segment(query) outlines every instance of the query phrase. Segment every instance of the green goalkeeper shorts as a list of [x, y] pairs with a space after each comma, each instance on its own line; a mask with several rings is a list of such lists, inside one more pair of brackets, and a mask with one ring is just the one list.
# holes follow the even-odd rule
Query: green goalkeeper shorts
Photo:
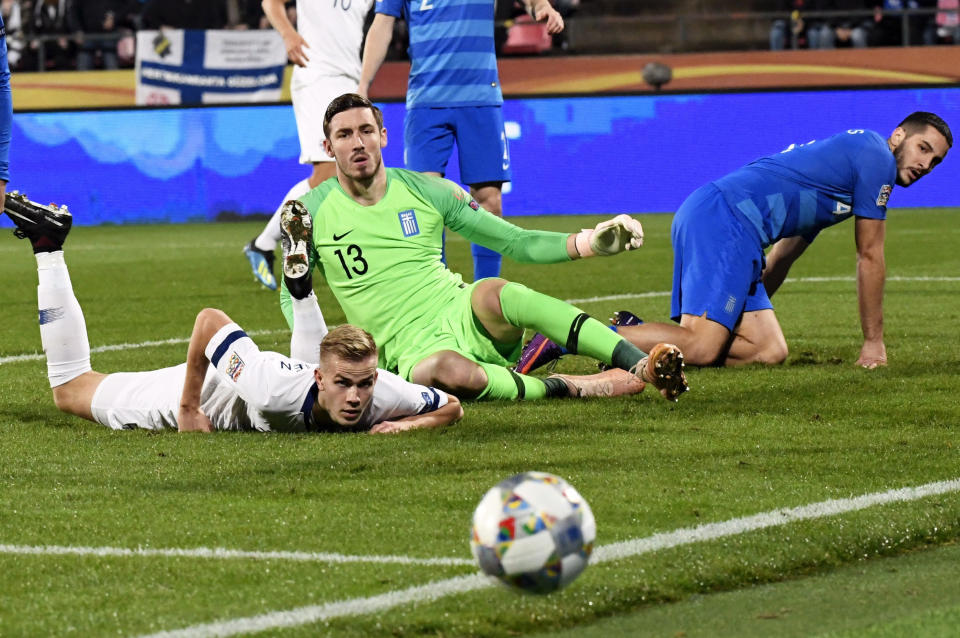
[[398, 374], [409, 381], [415, 365], [430, 355], [443, 350], [452, 350], [473, 361], [508, 366], [517, 360], [522, 348], [522, 337], [517, 339], [516, 343], [497, 343], [498, 348], [473, 314], [471, 303], [472, 293], [477, 283], [473, 283], [460, 290], [460, 295], [450, 302], [438, 316], [430, 317], [407, 326], [396, 335], [384, 349], [383, 355], [387, 361], [396, 361]]

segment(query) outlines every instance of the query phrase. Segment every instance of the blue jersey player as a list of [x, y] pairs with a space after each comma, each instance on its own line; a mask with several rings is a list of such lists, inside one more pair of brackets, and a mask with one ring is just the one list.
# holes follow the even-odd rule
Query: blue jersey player
[[883, 329], [882, 299], [885, 276], [884, 249], [886, 206], [894, 185], [908, 187], [942, 162], [953, 142], [949, 126], [935, 114], [916, 111], [898, 125], [888, 139], [870, 130], [852, 129], [823, 140], [788, 147], [784, 152], [762, 158], [695, 191], [683, 202], [672, 223], [672, 242], [675, 254], [671, 317], [680, 324], [651, 323], [619, 327], [619, 333], [642, 349], [660, 341], [675, 343], [683, 350], [687, 362], [697, 365], [734, 365], [755, 362], [775, 364], [785, 360], [788, 349], [770, 299], [784, 280], [791, 265], [821, 230], [854, 216], [857, 253], [857, 288], [864, 341], [857, 364], [870, 369], [886, 363]]
[[[510, 158], [501, 109], [503, 100], [497, 70], [494, 36], [494, 18], [495, 0], [376, 0], [375, 17], [367, 34], [358, 93], [365, 96], [386, 55], [396, 18], [404, 18], [409, 29], [411, 67], [406, 100], [407, 111], [404, 134], [406, 168], [443, 177], [455, 140], [458, 148], [462, 182], [469, 185], [471, 195], [484, 210], [502, 217], [502, 184], [510, 179]], [[499, 276], [501, 255], [479, 245], [473, 245], [474, 280]], [[562, 32], [564, 21], [548, 0], [522, 0], [536, 20], [545, 20], [550, 34]]]

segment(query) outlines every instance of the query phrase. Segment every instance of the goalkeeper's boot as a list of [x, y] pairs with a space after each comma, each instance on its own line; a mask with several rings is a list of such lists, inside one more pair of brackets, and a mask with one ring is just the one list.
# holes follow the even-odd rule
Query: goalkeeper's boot
[[645, 322], [636, 315], [627, 310], [621, 310], [616, 312], [609, 318], [610, 325], [615, 327], [634, 326], [643, 324]]
[[567, 351], [541, 333], [536, 333], [523, 349], [518, 361], [513, 370], [521, 374], [527, 374], [536, 369], [551, 363], [551, 371], [557, 362]]
[[254, 275], [257, 280], [268, 289], [273, 290], [277, 290], [277, 281], [274, 275], [274, 270], [275, 256], [273, 252], [260, 249], [255, 244], [253, 239], [246, 245], [243, 250], [250, 263]]
[[285, 285], [293, 297], [299, 299], [307, 297], [312, 290], [312, 282], [311, 265], [309, 261], [309, 248], [313, 238], [311, 217], [305, 205], [298, 200], [289, 200], [282, 206], [280, 218], [283, 261], [282, 267]]
[[610, 397], [637, 394], [643, 391], [645, 387], [645, 383], [635, 375], [621, 369], [611, 369], [601, 373], [590, 375], [572, 375], [554, 374], [547, 378], [559, 378], [566, 383], [570, 396], [579, 398], [590, 397]]
[[637, 376], [644, 382], [653, 384], [664, 398], [675, 402], [682, 393], [689, 390], [683, 369], [684, 365], [682, 353], [678, 347], [672, 344], [660, 343], [653, 347], [648, 356], [640, 360], [630, 371]]
[[16, 226], [14, 236], [29, 239], [35, 253], [60, 251], [72, 225], [72, 216], [66, 206], [42, 205], [32, 201], [17, 191], [6, 194], [4, 210]]

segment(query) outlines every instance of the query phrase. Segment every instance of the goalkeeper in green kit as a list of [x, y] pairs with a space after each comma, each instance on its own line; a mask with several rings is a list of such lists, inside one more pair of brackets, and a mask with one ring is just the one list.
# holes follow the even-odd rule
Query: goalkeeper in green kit
[[[676, 345], [657, 344], [648, 355], [597, 321], [567, 303], [497, 277], [466, 284], [441, 261], [442, 233], [444, 226], [476, 243], [524, 263], [554, 263], [636, 249], [642, 244], [642, 227], [625, 214], [576, 234], [523, 230], [481, 209], [463, 189], [448, 180], [382, 165], [381, 149], [388, 141], [380, 110], [359, 94], [344, 94], [331, 102], [324, 116], [325, 151], [336, 160], [337, 174], [297, 200], [285, 202], [281, 215], [284, 284], [280, 304], [289, 323], [304, 330], [297, 307], [312, 295], [311, 269], [318, 266], [350, 322], [371, 332], [379, 346], [380, 366], [416, 383], [437, 387], [464, 399], [533, 399], [574, 396], [610, 396], [639, 393], [650, 382], [670, 401], [688, 389], [683, 371], [683, 357]], [[520, 354], [524, 327], [541, 332], [573, 352], [592, 357], [612, 366], [603, 373], [583, 376], [557, 375], [541, 378], [518, 374], [508, 368]]]

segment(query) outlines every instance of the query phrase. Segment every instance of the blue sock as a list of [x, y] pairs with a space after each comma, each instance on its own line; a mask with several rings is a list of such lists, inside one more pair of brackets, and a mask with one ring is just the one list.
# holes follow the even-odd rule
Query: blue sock
[[498, 253], [479, 245], [473, 244], [471, 247], [474, 263], [474, 282], [484, 278], [497, 277], [500, 275], [502, 256]]

